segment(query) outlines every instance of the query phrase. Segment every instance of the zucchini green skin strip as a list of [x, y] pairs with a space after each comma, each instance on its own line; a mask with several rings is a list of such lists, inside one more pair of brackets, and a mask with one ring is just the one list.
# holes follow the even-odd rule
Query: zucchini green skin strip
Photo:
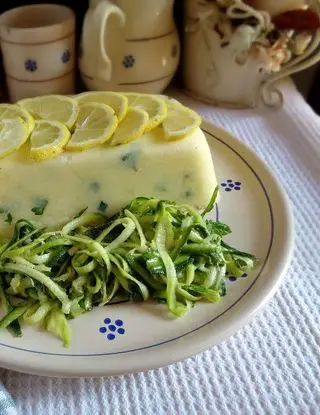
[[96, 240], [98, 242], [102, 242], [105, 237], [116, 227], [120, 225], [124, 226], [124, 229], [118, 237], [116, 238], [110, 243], [105, 248], [106, 252], [109, 252], [115, 249], [128, 239], [134, 231], [136, 227], [135, 228], [135, 224], [133, 220], [129, 218], [121, 218], [123, 219], [118, 219], [104, 231], [99, 236]]
[[99, 306], [103, 306], [109, 302], [111, 301], [111, 300], [114, 296], [118, 290], [119, 288], [119, 282], [115, 277], [114, 282], [114, 284], [112, 290], [109, 295], [106, 296], [99, 305]]
[[[13, 320], [7, 327], [7, 329], [11, 331], [14, 337], [21, 337], [22, 335], [20, 324], [18, 320]], [[12, 308], [3, 289], [1, 285], [0, 286], [0, 296], [1, 304], [3, 308], [5, 313], [8, 314], [10, 309]]]
[[12, 323], [23, 315], [33, 304], [33, 303], [21, 306], [16, 307], [12, 309], [9, 313], [4, 316], [0, 322], [0, 329], [6, 328], [7, 327]]
[[207, 206], [201, 214], [202, 218], [206, 214], [212, 211], [213, 208], [217, 200], [219, 193], [219, 186], [216, 186], [216, 187], [210, 200], [208, 205]]
[[13, 273], [17, 272], [30, 277], [36, 280], [45, 286], [53, 295], [59, 299], [62, 304], [63, 310], [68, 314], [70, 310], [71, 303], [67, 295], [63, 289], [50, 278], [43, 273], [32, 268], [24, 265], [16, 264], [7, 264], [0, 268], [0, 270], [6, 272]]
[[118, 260], [112, 255], [112, 262], [116, 265], [117, 269], [113, 271], [118, 275], [117, 271], [119, 272], [122, 277], [131, 281], [135, 283], [139, 288], [141, 293], [144, 300], [145, 302], [149, 297], [149, 292], [147, 286], [142, 283], [135, 278], [122, 268]]
[[168, 307], [171, 312], [176, 315], [180, 316], [184, 314], [184, 307], [178, 306], [176, 298], [176, 293], [177, 279], [176, 270], [173, 262], [169, 254], [166, 249], [166, 236], [165, 227], [163, 221], [163, 216], [165, 213], [164, 208], [162, 205], [159, 220], [157, 224], [155, 235], [155, 244], [166, 269], [166, 278], [167, 282], [166, 295]]
[[157, 291], [162, 289], [163, 285], [158, 282], [159, 281], [154, 280], [152, 276], [150, 274], [145, 268], [135, 261], [134, 256], [134, 255], [129, 253], [126, 257], [127, 260], [132, 269], [143, 278], [146, 284], [147, 284], [153, 289]]
[[129, 217], [134, 222], [135, 226], [140, 238], [141, 243], [140, 246], [143, 249], [147, 248], [146, 247], [147, 241], [142, 228], [138, 220], [135, 215], [131, 212], [128, 210], [126, 208], [124, 212], [127, 217]]
[[174, 248], [171, 253], [171, 257], [173, 261], [177, 258], [180, 253], [182, 249], [185, 245], [187, 243], [188, 239], [193, 227], [193, 225], [190, 225], [184, 230], [179, 239], [175, 247]]
[[208, 244], [202, 244], [190, 243], [186, 245], [185, 245], [181, 248], [181, 252], [186, 253], [198, 255], [207, 254], [209, 254], [216, 251], [216, 247], [214, 245]]
[[192, 284], [193, 281], [195, 277], [195, 271], [196, 267], [192, 264], [189, 264], [186, 269], [186, 280], [185, 284], [188, 285]]
[[72, 220], [65, 225], [62, 229], [62, 234], [66, 235], [81, 226], [91, 224], [94, 222], [104, 221], [107, 219], [106, 218], [103, 214], [99, 213], [91, 213], [89, 214], [84, 214]]

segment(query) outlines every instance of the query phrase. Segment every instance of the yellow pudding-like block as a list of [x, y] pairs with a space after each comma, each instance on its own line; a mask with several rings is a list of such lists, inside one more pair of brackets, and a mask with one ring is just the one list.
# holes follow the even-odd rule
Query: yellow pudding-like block
[[39, 162], [31, 159], [29, 152], [29, 144], [25, 144], [21, 149], [0, 161], [0, 229], [6, 229], [9, 212], [14, 220], [25, 218], [54, 228], [69, 220], [83, 208], [88, 207], [89, 211], [103, 210], [107, 215], [112, 215], [127, 204], [135, 197], [142, 196], [171, 200], [190, 204], [199, 209], [206, 206], [217, 184], [209, 147], [202, 131], [198, 128], [190, 135], [180, 140], [167, 142], [163, 138], [163, 128], [157, 127], [131, 143], [114, 147], [102, 146], [82, 152], [64, 152], [53, 158]]

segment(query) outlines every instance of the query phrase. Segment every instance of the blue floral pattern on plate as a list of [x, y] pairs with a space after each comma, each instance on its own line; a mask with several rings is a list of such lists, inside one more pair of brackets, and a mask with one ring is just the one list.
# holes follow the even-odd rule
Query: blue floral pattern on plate
[[121, 319], [117, 319], [113, 322], [111, 318], [108, 317], [104, 319], [104, 325], [99, 328], [99, 332], [105, 336], [107, 340], [111, 341], [116, 339], [117, 335], [124, 335], [125, 333], [124, 323]]
[[221, 186], [225, 191], [230, 192], [234, 190], [237, 191], [241, 190], [242, 183], [239, 181], [235, 181], [231, 179], [227, 179], [227, 180], [221, 183]]
[[247, 273], [242, 274], [241, 277], [237, 277], [229, 273], [227, 273], [226, 276], [229, 282], [235, 282], [241, 278], [245, 278], [249, 276], [248, 275]]

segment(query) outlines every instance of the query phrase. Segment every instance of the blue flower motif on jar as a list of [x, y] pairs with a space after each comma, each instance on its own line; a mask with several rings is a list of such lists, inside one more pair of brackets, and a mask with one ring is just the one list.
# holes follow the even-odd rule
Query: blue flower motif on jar
[[171, 56], [172, 58], [176, 58], [178, 54], [178, 48], [177, 44], [174, 44], [172, 47], [171, 52]]
[[25, 69], [27, 71], [31, 72], [35, 72], [38, 68], [37, 69], [37, 64], [36, 60], [30, 59], [26, 59], [24, 63]]
[[126, 55], [123, 60], [122, 63], [124, 67], [128, 69], [128, 68], [132, 68], [134, 66], [135, 62], [135, 57], [132, 55]]
[[71, 57], [71, 52], [69, 50], [65, 50], [62, 55], [61, 58], [62, 62], [65, 63], [69, 62]]

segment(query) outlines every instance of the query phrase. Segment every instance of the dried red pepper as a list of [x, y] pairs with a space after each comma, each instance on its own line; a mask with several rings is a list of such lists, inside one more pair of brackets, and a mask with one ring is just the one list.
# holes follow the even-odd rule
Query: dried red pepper
[[319, 14], [311, 10], [293, 10], [282, 13], [278, 15], [273, 18], [273, 22], [278, 30], [283, 30], [311, 31], [314, 31], [320, 28], [320, 19]]

